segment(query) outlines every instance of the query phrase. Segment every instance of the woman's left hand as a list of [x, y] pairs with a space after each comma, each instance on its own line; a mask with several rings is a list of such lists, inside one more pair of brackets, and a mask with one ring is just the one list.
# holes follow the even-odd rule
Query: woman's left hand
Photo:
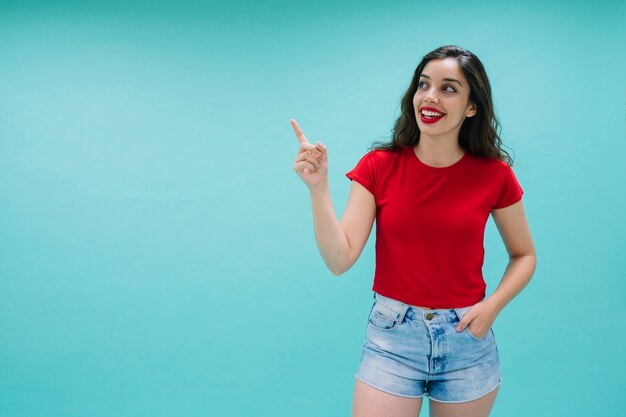
[[456, 329], [459, 332], [463, 331], [468, 326], [471, 334], [480, 339], [484, 337], [492, 326], [499, 312], [493, 305], [487, 302], [487, 300], [483, 300], [472, 307], [459, 322]]

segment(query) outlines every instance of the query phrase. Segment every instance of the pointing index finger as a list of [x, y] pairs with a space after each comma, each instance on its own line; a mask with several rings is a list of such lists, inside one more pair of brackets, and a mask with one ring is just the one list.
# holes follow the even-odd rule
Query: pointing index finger
[[290, 122], [295, 133], [300, 143], [308, 143], [308, 141], [301, 130], [299, 124], [294, 120], [296, 119], [291, 119]]

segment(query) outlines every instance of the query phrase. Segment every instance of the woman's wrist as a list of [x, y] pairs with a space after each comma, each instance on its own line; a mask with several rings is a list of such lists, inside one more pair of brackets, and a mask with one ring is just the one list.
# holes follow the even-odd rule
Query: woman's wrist
[[310, 193], [313, 194], [317, 194], [324, 193], [329, 191], [329, 186], [328, 181], [329, 180], [325, 179], [314, 185], [310, 185], [308, 188]]

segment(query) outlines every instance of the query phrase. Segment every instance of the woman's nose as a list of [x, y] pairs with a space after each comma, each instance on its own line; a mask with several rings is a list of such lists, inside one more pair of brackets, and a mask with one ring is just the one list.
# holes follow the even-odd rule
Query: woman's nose
[[428, 91], [425, 97], [425, 101], [433, 102], [437, 102], [438, 100], [438, 98], [433, 90], [432, 89]]

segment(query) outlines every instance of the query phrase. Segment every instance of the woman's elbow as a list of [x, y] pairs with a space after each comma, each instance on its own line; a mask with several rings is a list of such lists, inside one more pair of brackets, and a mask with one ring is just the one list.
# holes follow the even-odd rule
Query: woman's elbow
[[346, 262], [334, 265], [327, 264], [328, 269], [330, 270], [332, 274], [336, 276], [340, 276], [342, 275], [350, 269], [354, 263], [353, 261], [349, 261], [347, 262]]
[[334, 267], [328, 266], [328, 268], [333, 275], [338, 277], [342, 275], [350, 269], [350, 267]]
[[354, 252], [349, 249], [345, 251], [338, 251], [332, 255], [335, 255], [331, 257], [324, 256], [325, 262], [327, 267], [333, 275], [338, 276], [342, 275], [350, 269], [354, 264], [358, 258], [358, 255], [355, 256]]

